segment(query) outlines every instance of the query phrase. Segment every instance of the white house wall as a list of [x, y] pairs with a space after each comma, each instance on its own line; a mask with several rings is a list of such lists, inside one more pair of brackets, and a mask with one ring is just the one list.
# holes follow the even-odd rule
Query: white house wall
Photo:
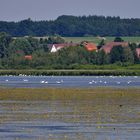
[[56, 52], [57, 52], [57, 50], [55, 46], [56, 45], [53, 45], [51, 51], [51, 53]]

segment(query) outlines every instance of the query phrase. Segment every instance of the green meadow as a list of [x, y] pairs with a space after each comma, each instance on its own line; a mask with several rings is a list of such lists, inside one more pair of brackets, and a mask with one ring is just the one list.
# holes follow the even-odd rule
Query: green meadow
[[[72, 42], [70, 41], [74, 42], [79, 43], [77, 42], [86, 41], [93, 42], [97, 44], [102, 40], [102, 38], [96, 37], [64, 37], [65, 41], [68, 42]], [[136, 43], [140, 43], [140, 37], [123, 37], [121, 38], [125, 41]], [[107, 43], [108, 42], [112, 41], [116, 38], [114, 37], [105, 37]]]

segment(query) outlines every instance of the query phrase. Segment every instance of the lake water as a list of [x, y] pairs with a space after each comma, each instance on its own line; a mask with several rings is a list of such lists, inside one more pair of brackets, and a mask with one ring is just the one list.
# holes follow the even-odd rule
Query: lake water
[[[80, 102], [72, 101], [0, 101], [0, 140], [79, 140], [136, 140], [140, 140], [140, 100], [131, 100], [127, 99], [123, 101], [119, 100], [106, 100], [96, 99], [92, 101], [78, 101]], [[122, 106], [119, 105], [122, 104]]]
[[105, 86], [116, 87], [139, 87], [140, 85], [140, 76], [0, 76], [0, 86], [19, 87], [37, 88], [38, 87], [63, 87], [61, 88], [68, 87], [101, 87]]
[[[140, 140], [140, 96], [135, 97], [131, 96], [127, 96], [123, 98], [96, 98], [92, 100], [59, 100], [37, 101], [0, 101], [0, 140]], [[130, 77], [120, 76], [118, 77], [110, 76], [50, 76], [2, 76], [0, 78], [0, 86], [5, 87], [26, 87], [30, 88], [43, 87], [72, 87], [70, 88], [79, 87], [98, 87], [106, 86], [123, 88], [132, 87], [140, 87], [140, 77], [134, 76]]]

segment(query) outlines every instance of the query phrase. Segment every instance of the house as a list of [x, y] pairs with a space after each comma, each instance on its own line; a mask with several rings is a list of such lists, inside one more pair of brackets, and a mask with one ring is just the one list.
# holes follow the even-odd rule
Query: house
[[32, 60], [32, 55], [26, 55], [24, 56], [25, 60]]
[[140, 58], [140, 48], [136, 48], [136, 53], [138, 58]]
[[84, 42], [83, 44], [85, 48], [89, 51], [96, 51], [97, 53], [97, 48], [96, 44], [92, 43]]
[[48, 45], [49, 49], [51, 53], [57, 52], [59, 50], [65, 47], [65, 44], [50, 44], [52, 45]]
[[64, 43], [62, 44], [48, 44], [48, 47], [51, 53], [54, 53], [62, 49], [63, 48], [73, 46], [79, 46], [79, 44], [77, 43]]
[[113, 47], [116, 46], [128, 47], [129, 43], [128, 45], [128, 42], [109, 42], [107, 43], [100, 48], [100, 50], [104, 50], [106, 54], [110, 53]]

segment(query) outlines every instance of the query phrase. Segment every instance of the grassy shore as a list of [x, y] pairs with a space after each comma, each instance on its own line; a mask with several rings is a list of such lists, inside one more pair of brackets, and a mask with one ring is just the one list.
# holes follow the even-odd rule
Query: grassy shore
[[106, 99], [114, 99], [118, 98], [119, 100], [124, 99], [127, 97], [127, 99], [132, 99], [136, 100], [140, 100], [140, 88], [130, 88], [126, 89], [108, 88], [88, 88], [90, 89], [84, 88], [77, 88], [73, 89], [63, 88], [40, 88], [36, 89], [26, 88], [0, 88], [0, 100], [15, 100], [20, 101], [18, 100], [25, 101], [40, 101], [59, 100], [77, 100], [75, 101], [82, 100], [94, 100], [97, 98], [105, 100]]
[[80, 69], [78, 70], [0, 70], [0, 75], [15, 75], [17, 76], [21, 74], [28, 75], [34, 75], [39, 76], [37, 75], [49, 76], [53, 75], [56, 76], [54, 75], [61, 76], [77, 76], [86, 75], [88, 76], [93, 75], [100, 76], [98, 75], [103, 75], [107, 76], [112, 75], [117, 76], [121, 75], [132, 76], [140, 76], [140, 69], [115, 69], [117, 70], [113, 69], [112, 70], [110, 69], [106, 69], [108, 70], [104, 69], [96, 70], [97, 69], [93, 70], [89, 69], [90, 70]]

